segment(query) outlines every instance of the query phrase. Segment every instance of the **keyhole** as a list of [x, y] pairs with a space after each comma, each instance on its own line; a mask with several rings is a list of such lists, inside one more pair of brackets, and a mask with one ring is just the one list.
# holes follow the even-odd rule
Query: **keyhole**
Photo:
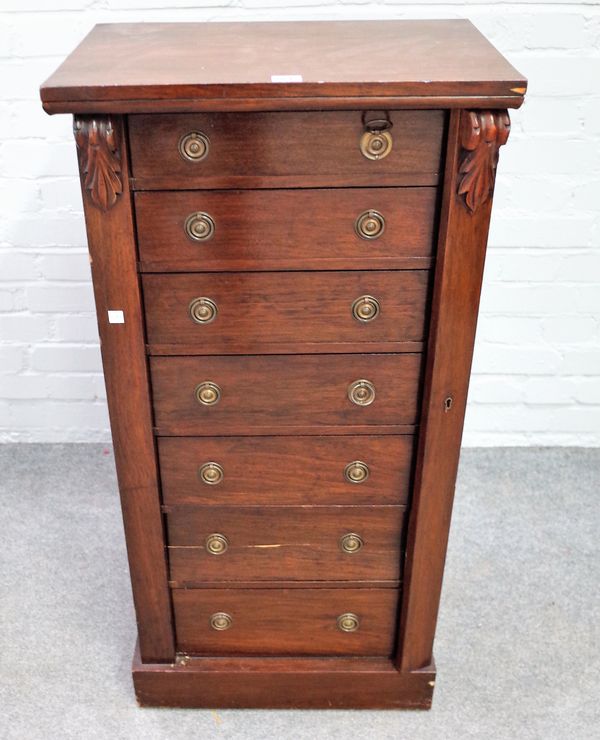
[[445, 412], [448, 412], [451, 408], [453, 403], [453, 399], [452, 396], [449, 396], [445, 399], [444, 404], [444, 408]]

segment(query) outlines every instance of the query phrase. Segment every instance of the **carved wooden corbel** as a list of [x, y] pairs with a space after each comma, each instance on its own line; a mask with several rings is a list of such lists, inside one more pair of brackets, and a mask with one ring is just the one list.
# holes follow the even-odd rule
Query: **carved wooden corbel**
[[79, 156], [79, 163], [83, 189], [88, 192], [92, 203], [102, 211], [107, 211], [115, 204], [123, 189], [122, 185], [120, 155], [118, 148], [116, 132], [110, 117], [82, 116], [74, 116], [74, 134]]
[[493, 192], [499, 148], [507, 142], [510, 130], [510, 119], [507, 110], [488, 111], [462, 111], [460, 123], [460, 141], [463, 152], [460, 160], [458, 184], [458, 193], [468, 211], [473, 213], [490, 198]]

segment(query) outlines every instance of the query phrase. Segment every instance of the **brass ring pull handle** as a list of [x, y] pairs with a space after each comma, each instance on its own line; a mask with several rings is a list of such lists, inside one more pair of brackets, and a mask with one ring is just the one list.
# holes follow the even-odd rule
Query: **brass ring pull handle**
[[378, 133], [390, 130], [393, 126], [393, 124], [389, 118], [375, 118], [364, 122], [364, 126], [367, 132], [372, 133]]
[[225, 535], [218, 533], [213, 533], [208, 536], [205, 541], [205, 546], [208, 553], [212, 555], [221, 555], [227, 551], [229, 544], [227, 537]]
[[347, 464], [344, 470], [344, 475], [347, 481], [351, 483], [358, 484], [365, 482], [368, 479], [370, 472], [368, 465], [361, 461], [357, 460]]
[[187, 217], [184, 226], [186, 234], [191, 240], [204, 242], [211, 239], [214, 235], [216, 227], [214, 221], [211, 216], [207, 213], [200, 211], [191, 214]]
[[352, 304], [352, 314], [355, 319], [363, 323], [366, 323], [376, 319], [380, 312], [380, 304], [378, 300], [372, 296], [368, 295], [364, 295], [356, 299]]
[[392, 150], [393, 144], [393, 140], [390, 130], [393, 125], [386, 113], [386, 118], [372, 118], [367, 121], [363, 113], [363, 124], [365, 131], [362, 135], [359, 144], [361, 152], [365, 158], [376, 161], [380, 160], [389, 155]]
[[369, 406], [375, 399], [375, 386], [368, 380], [364, 379], [360, 379], [355, 381], [348, 386], [348, 398], [353, 403], [360, 406]]
[[348, 632], [353, 632], [357, 630], [360, 625], [360, 621], [357, 615], [352, 613], [344, 613], [337, 618], [337, 626], [341, 631]]
[[362, 124], [366, 131], [376, 132], [377, 131], [388, 130], [392, 128], [393, 124], [387, 111], [376, 111], [378, 112], [371, 111], [369, 116], [369, 111], [363, 111], [362, 116]]
[[355, 222], [355, 231], [358, 236], [367, 240], [373, 240], [378, 238], [384, 233], [385, 227], [385, 218], [381, 213], [375, 210], [367, 210], [359, 215]]
[[201, 132], [193, 131], [182, 136], [179, 141], [178, 147], [180, 155], [187, 161], [198, 162], [206, 158], [209, 152], [210, 145], [210, 141], [207, 135]]
[[351, 554], [358, 552], [363, 547], [364, 543], [362, 537], [355, 533], [347, 533], [341, 537], [339, 542], [340, 548], [343, 552]]
[[221, 388], [216, 384], [210, 381], [204, 381], [196, 386], [195, 393], [195, 397], [200, 404], [207, 406], [212, 406], [218, 403], [221, 397]]
[[190, 302], [188, 310], [191, 318], [195, 323], [202, 324], [207, 324], [211, 322], [216, 318], [218, 311], [217, 305], [212, 299], [205, 297], [199, 297], [194, 299]]
[[228, 614], [223, 612], [218, 612], [211, 615], [210, 620], [210, 626], [215, 630], [219, 631], [223, 631], [229, 629], [232, 625], [233, 621], [232, 617]]
[[200, 480], [207, 485], [217, 485], [223, 481], [224, 475], [224, 470], [222, 466], [215, 462], [207, 462], [199, 467], [198, 473]]

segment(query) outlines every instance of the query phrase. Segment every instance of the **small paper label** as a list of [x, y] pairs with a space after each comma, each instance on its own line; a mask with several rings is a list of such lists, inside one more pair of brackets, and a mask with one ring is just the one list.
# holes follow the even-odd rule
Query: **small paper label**
[[114, 324], [125, 324], [124, 313], [122, 310], [108, 310], [108, 319], [109, 323]]
[[303, 82], [302, 75], [294, 75], [271, 75], [271, 83], [287, 83], [291, 82], [294, 83]]

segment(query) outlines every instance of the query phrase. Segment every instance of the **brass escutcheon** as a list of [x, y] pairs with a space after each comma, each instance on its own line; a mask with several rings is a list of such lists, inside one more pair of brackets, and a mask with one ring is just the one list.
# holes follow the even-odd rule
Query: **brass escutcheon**
[[224, 470], [222, 466], [215, 462], [205, 462], [199, 469], [198, 474], [202, 482], [208, 485], [216, 485], [222, 482], [224, 475]]
[[379, 212], [375, 210], [367, 210], [358, 216], [355, 223], [355, 230], [358, 236], [364, 239], [371, 240], [378, 238], [384, 233], [385, 227], [385, 220], [383, 215]]
[[212, 299], [205, 297], [197, 297], [191, 301], [188, 308], [191, 319], [195, 322], [201, 324], [207, 324], [211, 322], [216, 318], [218, 311], [217, 305]]
[[357, 615], [353, 613], [344, 613], [337, 618], [337, 627], [342, 631], [347, 632], [351, 632], [356, 631], [359, 627], [360, 623], [359, 619]]
[[368, 479], [370, 471], [368, 465], [362, 461], [356, 460], [346, 465], [344, 472], [345, 477], [349, 482], [357, 484], [362, 483]]
[[380, 304], [378, 300], [372, 296], [368, 295], [363, 295], [353, 301], [352, 306], [352, 314], [354, 318], [361, 322], [366, 323], [376, 319], [380, 312]]
[[215, 223], [211, 216], [207, 213], [200, 211], [191, 214], [187, 217], [184, 226], [187, 236], [194, 241], [207, 241], [211, 239], [215, 232]]
[[196, 162], [203, 160], [209, 154], [210, 141], [207, 135], [201, 132], [192, 131], [186, 134], [180, 138], [178, 147], [180, 155], [187, 161]]
[[375, 399], [375, 386], [368, 380], [364, 379], [360, 379], [355, 381], [348, 386], [348, 398], [353, 403], [360, 406], [369, 406]]
[[203, 405], [210, 406], [217, 404], [221, 397], [221, 389], [217, 384], [210, 381], [204, 381], [195, 387], [195, 396], [198, 402]]
[[205, 546], [208, 553], [214, 555], [222, 555], [228, 548], [229, 543], [227, 538], [225, 535], [218, 533], [212, 533], [206, 539]]
[[362, 538], [358, 534], [354, 533], [348, 533], [340, 538], [339, 544], [342, 551], [351, 554], [357, 552], [362, 548], [364, 543]]
[[210, 619], [210, 624], [212, 628], [218, 631], [223, 631], [229, 629], [232, 625], [233, 619], [229, 614], [221, 612], [217, 612], [212, 615]]

